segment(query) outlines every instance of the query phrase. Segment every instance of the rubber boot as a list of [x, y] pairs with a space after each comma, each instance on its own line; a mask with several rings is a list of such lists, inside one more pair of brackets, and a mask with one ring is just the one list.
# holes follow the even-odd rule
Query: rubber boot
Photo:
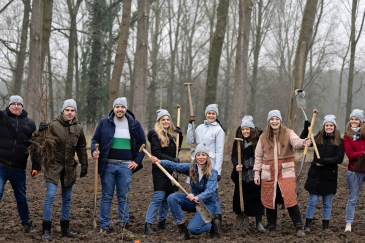
[[179, 226], [180, 234], [176, 239], [178, 241], [189, 240], [190, 238], [189, 232], [184, 222], [183, 224], [177, 225]]
[[218, 219], [214, 218], [211, 223], [210, 236], [212, 238], [219, 237], [220, 235], [220, 228], [219, 230], [220, 221]]
[[265, 230], [262, 224], [262, 219], [260, 218], [256, 218], [256, 229], [259, 231], [265, 231]]
[[304, 230], [308, 232], [310, 232], [311, 226], [311, 222], [312, 224], [313, 219], [306, 218], [305, 229]]
[[174, 232], [174, 230], [172, 229], [167, 228], [166, 225], [166, 220], [166, 219], [159, 222], [158, 223], [158, 229], [164, 230], [168, 232]]
[[61, 227], [61, 237], [69, 237], [71, 238], [77, 236], [77, 234], [70, 231], [69, 226], [69, 220], [66, 220], [62, 221], [61, 219], [60, 223]]
[[276, 225], [272, 224], [270, 224], [269, 226], [268, 224], [268, 228], [269, 232], [268, 235], [271, 237], [276, 237], [277, 233], [276, 229]]
[[220, 233], [224, 232], [222, 230], [222, 216], [223, 215], [220, 214], [216, 215], [216, 217], [219, 221], [219, 233]]
[[329, 220], [322, 220], [323, 224], [323, 230], [327, 232], [333, 232], [328, 228], [329, 226]]
[[144, 234], [147, 235], [151, 235], [155, 234], [155, 233], [152, 228], [152, 224], [151, 224], [147, 222], [145, 222], [145, 229]]
[[305, 233], [303, 229], [303, 225], [301, 223], [297, 223], [295, 227], [296, 227], [297, 237], [300, 238], [305, 236]]
[[32, 221], [30, 220], [28, 221], [27, 221], [23, 223], [22, 222], [23, 230], [26, 234], [27, 233], [35, 232], [36, 231], [34, 227], [32, 225]]
[[43, 219], [42, 228], [42, 239], [51, 239], [51, 221], [44, 221]]

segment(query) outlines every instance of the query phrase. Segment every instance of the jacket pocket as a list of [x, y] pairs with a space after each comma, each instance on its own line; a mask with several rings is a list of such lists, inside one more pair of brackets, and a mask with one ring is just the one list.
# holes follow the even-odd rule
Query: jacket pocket
[[261, 177], [262, 180], [269, 180], [269, 181], [271, 180], [271, 176], [270, 165], [263, 164], [262, 166]]
[[289, 162], [285, 163], [282, 163], [282, 177], [283, 179], [288, 178], [295, 178], [295, 166], [294, 162]]

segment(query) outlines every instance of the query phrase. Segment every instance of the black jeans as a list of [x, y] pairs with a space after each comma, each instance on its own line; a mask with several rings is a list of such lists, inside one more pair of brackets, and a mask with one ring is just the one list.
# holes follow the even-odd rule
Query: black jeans
[[[283, 203], [283, 200], [280, 188], [277, 184], [277, 192], [275, 202], [275, 209], [272, 209], [266, 208], [266, 212], [268, 224], [276, 225], [277, 217], [277, 204]], [[302, 219], [300, 209], [298, 205], [295, 205], [295, 206], [287, 208], [289, 215], [295, 227], [298, 223], [302, 224]]]

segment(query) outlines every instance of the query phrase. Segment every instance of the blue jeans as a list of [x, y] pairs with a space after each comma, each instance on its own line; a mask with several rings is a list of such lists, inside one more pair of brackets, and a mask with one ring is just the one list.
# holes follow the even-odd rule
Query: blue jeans
[[348, 202], [346, 208], [346, 214], [345, 218], [346, 222], [350, 223], [354, 222], [353, 221], [355, 210], [355, 206], [356, 206], [361, 187], [362, 184], [365, 180], [365, 174], [363, 173], [356, 173], [348, 170], [347, 175], [347, 180], [349, 188], [349, 197]]
[[[191, 201], [187, 199], [185, 194], [181, 193], [173, 193], [168, 197], [167, 201], [171, 212], [173, 216], [176, 223], [180, 223], [185, 221], [183, 211], [191, 212], [195, 212], [195, 214], [188, 225], [188, 229], [190, 233], [194, 235], [198, 235], [208, 231], [211, 227], [211, 223], [206, 224], [196, 209], [196, 203]], [[215, 201], [211, 202], [204, 202], [206, 206], [213, 216], [216, 212], [216, 205]]]
[[8, 180], [9, 180], [12, 186], [17, 204], [17, 208], [21, 222], [22, 223], [26, 222], [30, 220], [29, 216], [29, 212], [26, 195], [26, 172], [25, 170], [21, 170], [9, 169], [5, 167], [0, 165], [0, 203], [2, 198], [4, 190], [4, 187], [7, 181]]
[[[60, 176], [62, 193], [61, 192], [62, 197], [61, 216], [61, 220], [64, 221], [70, 220], [69, 219], [71, 204], [71, 198], [72, 190], [73, 186], [64, 186], [64, 172], [61, 172], [61, 178]], [[46, 180], [47, 192], [46, 197], [44, 202], [43, 213], [44, 213], [43, 218], [44, 221], [51, 221], [52, 214], [53, 208], [53, 204], [56, 196], [58, 184], [55, 184], [51, 182], [47, 181]]]
[[[323, 217], [322, 215], [323, 220], [328, 220], [330, 219], [331, 211], [331, 206], [332, 202], [333, 194], [329, 194], [325, 195], [322, 195], [323, 209]], [[319, 199], [319, 195], [309, 193], [309, 197], [308, 204], [306, 212], [306, 218], [311, 219], [313, 219], [314, 214], [315, 210], [317, 204]]]
[[218, 193], [218, 189], [217, 187], [216, 196], [216, 200], [215, 198], [216, 202], [215, 200], [216, 204], [216, 207], [215, 214], [218, 215], [222, 214], [221, 207], [221, 203], [219, 199]]
[[146, 222], [152, 224], [153, 224], [157, 211], [159, 211], [158, 220], [159, 223], [163, 220], [167, 219], [167, 215], [169, 210], [169, 207], [167, 201], [167, 197], [173, 192], [159, 191], [154, 191], [154, 194], [152, 199], [149, 205], [146, 215]]
[[123, 226], [129, 222], [129, 206], [128, 197], [129, 191], [132, 175], [132, 170], [128, 168], [128, 163], [117, 164], [113, 164], [107, 163], [106, 167], [101, 177], [102, 191], [102, 195], [100, 203], [100, 226], [105, 229], [109, 229], [111, 223], [110, 220], [110, 215], [111, 205], [114, 194], [114, 189], [116, 185], [116, 192], [118, 201], [119, 221], [119, 226], [123, 227]]

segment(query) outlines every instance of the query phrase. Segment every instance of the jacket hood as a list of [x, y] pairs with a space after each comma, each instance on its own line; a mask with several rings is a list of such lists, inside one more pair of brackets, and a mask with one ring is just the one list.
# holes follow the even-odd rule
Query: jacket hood
[[[22, 111], [22, 113], [17, 117], [27, 117], [28, 115], [28, 114], [24, 108]], [[9, 108], [10, 107], [6, 107], [6, 112], [7, 110], [8, 115], [15, 116], [17, 116], [11, 112]]]

